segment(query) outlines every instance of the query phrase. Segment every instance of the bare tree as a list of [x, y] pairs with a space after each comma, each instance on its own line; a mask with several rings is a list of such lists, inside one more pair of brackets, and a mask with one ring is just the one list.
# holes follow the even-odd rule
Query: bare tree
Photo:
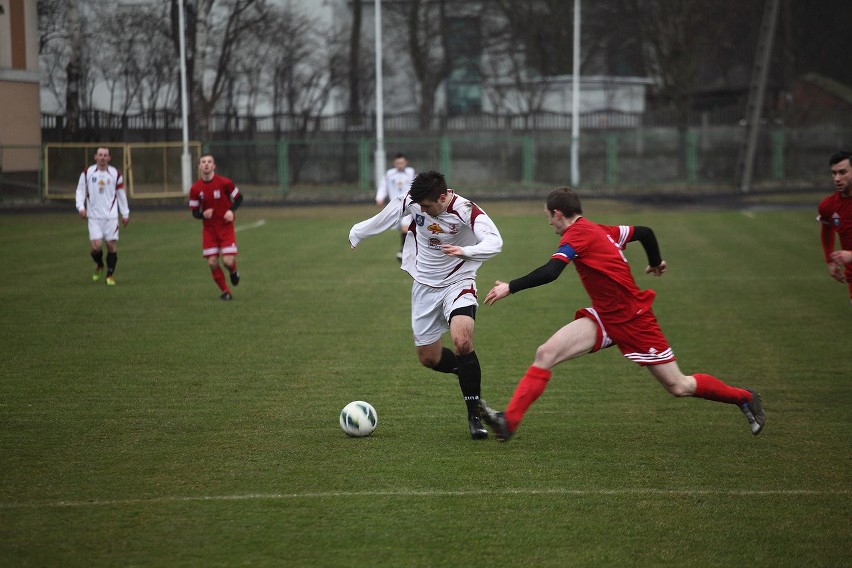
[[528, 118], [540, 110], [545, 94], [546, 81], [531, 81], [540, 77], [539, 73], [529, 67], [529, 49], [523, 42], [525, 30], [514, 17], [513, 11], [519, 7], [508, 0], [498, 0], [497, 5], [497, 16], [483, 19], [483, 31], [485, 56], [480, 63], [481, 73], [485, 83], [484, 96], [488, 98], [493, 108], [502, 113], [521, 114]]
[[350, 35], [349, 46], [348, 83], [348, 91], [349, 93], [347, 113], [348, 117], [347, 122], [350, 124], [360, 122], [362, 110], [361, 107], [361, 90], [360, 86], [361, 80], [361, 39], [362, 17], [362, 0], [352, 0], [352, 11], [353, 17]]
[[[730, 48], [722, 61], [715, 56], [730, 42], [731, 29], [742, 29], [743, 10], [754, 9], [753, 2], [732, 4], [721, 11], [717, 5], [699, 0], [627, 0], [624, 13], [638, 24], [645, 65], [648, 71], [657, 82], [659, 101], [674, 111], [676, 125], [684, 147], [693, 97], [699, 77], [713, 73], [730, 66], [732, 56], [739, 50]], [[685, 173], [685, 154], [681, 152], [678, 159], [679, 173]], [[749, 50], [749, 58], [754, 52]]]
[[51, 94], [59, 110], [64, 109], [65, 95], [65, 74], [68, 57], [68, 40], [66, 28], [67, 14], [69, 3], [56, 0], [39, 0], [37, 5], [39, 37], [39, 64], [41, 73], [41, 86]]
[[[235, 53], [240, 42], [254, 33], [254, 28], [261, 26], [267, 16], [267, 0], [196, 0], [193, 6], [187, 6], [187, 67], [194, 137], [207, 140], [210, 134], [210, 119], [227, 88], [230, 74], [234, 72]], [[172, 0], [172, 25], [174, 45], [178, 45], [180, 31], [177, 27], [177, 2], [182, 0]]]
[[79, 129], [79, 119], [81, 102], [80, 98], [81, 86], [83, 82], [83, 45], [81, 24], [77, 0], [71, 0], [67, 12], [67, 26], [70, 43], [68, 61], [66, 67], [66, 91], [65, 102], [66, 120], [65, 131], [67, 136], [74, 137]]
[[[277, 48], [269, 52], [267, 61], [270, 74], [268, 81], [272, 87], [271, 101], [276, 123], [276, 137], [281, 137], [281, 120], [288, 120], [289, 131], [294, 131], [298, 139], [305, 139], [318, 128], [321, 111], [326, 107], [335, 88], [343, 85], [347, 75], [346, 64], [348, 60], [346, 34], [333, 31], [324, 33], [313, 19], [288, 7], [271, 10], [268, 15], [269, 25], [266, 29], [270, 39], [274, 38]], [[301, 144], [293, 146], [290, 153], [292, 181], [297, 183], [307, 146]]]
[[433, 2], [426, 0], [411, 0], [388, 5], [387, 13], [390, 24], [386, 28], [390, 30], [399, 30], [400, 34], [390, 34], [389, 41], [396, 49], [407, 53], [411, 66], [411, 72], [417, 88], [412, 94], [417, 95], [419, 123], [421, 128], [428, 128], [436, 108], [436, 94], [439, 87], [447, 78], [452, 70], [452, 63], [449, 57], [446, 32], [447, 0], [437, 0]]

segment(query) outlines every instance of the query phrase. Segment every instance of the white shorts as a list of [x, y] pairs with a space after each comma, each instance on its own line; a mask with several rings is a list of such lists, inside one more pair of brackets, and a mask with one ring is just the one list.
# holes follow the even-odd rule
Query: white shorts
[[441, 288], [436, 288], [424, 285], [415, 281], [412, 286], [411, 301], [411, 314], [413, 335], [416, 347], [432, 344], [441, 338], [449, 329], [450, 314], [456, 309], [469, 306], [478, 306], [476, 284], [475, 279], [464, 279], [449, 286]]
[[119, 222], [117, 218], [107, 219], [97, 219], [89, 217], [88, 220], [89, 240], [92, 241], [98, 240], [115, 241], [119, 240]]

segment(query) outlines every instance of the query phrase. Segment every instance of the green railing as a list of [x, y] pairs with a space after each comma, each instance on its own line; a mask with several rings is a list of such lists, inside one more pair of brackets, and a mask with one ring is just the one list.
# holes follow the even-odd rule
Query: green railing
[[[680, 132], [672, 128], [639, 128], [581, 133], [579, 153], [580, 188], [612, 194], [649, 190], [723, 192], [736, 192], [736, 166], [743, 129], [736, 127], [709, 127]], [[215, 154], [219, 173], [231, 177], [246, 194], [268, 199], [337, 200], [367, 200], [375, 193], [374, 164], [375, 140], [367, 135], [337, 135], [298, 139], [210, 140], [202, 147]], [[482, 195], [491, 192], [522, 197], [527, 193], [570, 183], [571, 133], [555, 131], [518, 133], [489, 131], [478, 133], [392, 137], [384, 140], [389, 163], [395, 152], [405, 152], [416, 171], [435, 169], [443, 172], [452, 186]], [[762, 132], [756, 158], [754, 182], [756, 189], [785, 186], [826, 186], [827, 159], [836, 149], [852, 147], [852, 130], [827, 126], [805, 129], [767, 128]], [[46, 186], [38, 147], [31, 148], [38, 168], [24, 185]], [[8, 197], [17, 174], [0, 171], [0, 197]], [[0, 157], [5, 156], [21, 151], [15, 146], [0, 147]], [[144, 164], [135, 159], [137, 173]]]

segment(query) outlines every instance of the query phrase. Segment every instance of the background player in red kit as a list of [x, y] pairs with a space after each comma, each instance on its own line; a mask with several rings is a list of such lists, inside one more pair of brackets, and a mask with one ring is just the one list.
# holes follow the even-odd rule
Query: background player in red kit
[[199, 166], [200, 178], [191, 187], [189, 197], [189, 206], [194, 217], [203, 221], [203, 255], [207, 260], [214, 280], [222, 292], [220, 299], [231, 300], [232, 296], [219, 262], [220, 255], [223, 265], [229, 270], [231, 285], [238, 285], [240, 278], [236, 263], [237, 248], [234, 229], [234, 213], [242, 202], [243, 197], [233, 181], [215, 173], [215, 160], [211, 154], [205, 154], [200, 157]]
[[[851, 303], [852, 301], [852, 264], [848, 264], [852, 258], [852, 151], [839, 151], [832, 155], [829, 161], [834, 184], [837, 191], [823, 199], [819, 204], [817, 220], [821, 223], [821, 243], [830, 276], [837, 280], [848, 284]], [[841, 248], [835, 252], [835, 233], [839, 236]]]
[[672, 350], [663, 334], [651, 309], [655, 293], [651, 290], [639, 290], [622, 250], [629, 241], [641, 241], [650, 262], [645, 272], [659, 277], [666, 271], [666, 263], [661, 259], [655, 235], [649, 227], [599, 225], [583, 218], [579, 196], [569, 188], [557, 188], [547, 197], [546, 210], [550, 223], [561, 238], [559, 247], [547, 263], [523, 277], [508, 283], [497, 281], [484, 300], [491, 305], [512, 293], [551, 282], [559, 276], [566, 265], [573, 262], [584, 286], [592, 301], [592, 307], [578, 310], [573, 321], [560, 329], [537, 350], [534, 361], [520, 382], [505, 412], [497, 412], [480, 400], [481, 417], [494, 431], [498, 440], [505, 441], [512, 436], [527, 410], [546, 388], [553, 367], [560, 363], [616, 344], [625, 357], [647, 368], [669, 393], [678, 397], [692, 396], [737, 405], [746, 416], [753, 434], [759, 434], [765, 422], [760, 396], [755, 392], [730, 386], [708, 374], [684, 375], [679, 368]]

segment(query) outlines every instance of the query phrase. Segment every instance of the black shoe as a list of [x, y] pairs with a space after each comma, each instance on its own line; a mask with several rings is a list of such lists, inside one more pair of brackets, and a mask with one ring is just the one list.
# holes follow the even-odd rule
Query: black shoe
[[509, 428], [503, 412], [499, 412], [489, 407], [485, 401], [481, 399], [479, 401], [479, 416], [492, 430], [499, 441], [504, 442], [508, 441], [514, 434]]
[[229, 301], [233, 299], [232, 294], [231, 296], [230, 292], [225, 292], [220, 296], [220, 300], [227, 301]]
[[762, 403], [760, 395], [756, 392], [749, 389], [745, 389], [752, 394], [752, 401], [742, 404], [740, 409], [748, 420], [750, 426], [751, 432], [755, 435], [759, 434], [763, 429], [765, 422], [765, 414], [762, 408]]
[[232, 284], [232, 285], [236, 286], [239, 284], [240, 280], [240, 276], [238, 271], [235, 271], [230, 273], [230, 280]]
[[486, 439], [488, 436], [488, 431], [483, 427], [479, 417], [475, 415], [469, 417], [469, 427], [471, 436], [473, 440]]

